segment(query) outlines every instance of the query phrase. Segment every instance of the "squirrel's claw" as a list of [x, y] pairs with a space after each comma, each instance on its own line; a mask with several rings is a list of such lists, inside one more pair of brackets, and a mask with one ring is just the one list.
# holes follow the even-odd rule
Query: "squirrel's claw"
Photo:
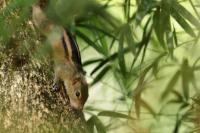
[[59, 83], [54, 83], [52, 89], [52, 91], [57, 92], [59, 91], [61, 86], [60, 87]]

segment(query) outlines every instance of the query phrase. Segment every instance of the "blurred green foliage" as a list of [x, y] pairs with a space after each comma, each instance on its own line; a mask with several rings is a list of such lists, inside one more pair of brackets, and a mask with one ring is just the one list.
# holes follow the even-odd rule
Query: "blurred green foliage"
[[[106, 0], [102, 1], [88, 0], [51, 0], [49, 1], [41, 0], [44, 12], [50, 21], [57, 25], [68, 28], [76, 34], [82, 53], [83, 63], [84, 67], [88, 72], [87, 76], [93, 78], [90, 85], [94, 87], [109, 77], [113, 77], [118, 92], [120, 92], [120, 96], [117, 100], [128, 106], [124, 114], [116, 110], [102, 109], [98, 110], [94, 107], [86, 107], [85, 112], [91, 114], [87, 121], [89, 131], [101, 133], [112, 131], [112, 127], [117, 124], [116, 119], [121, 124], [127, 121], [127, 125], [131, 130], [136, 132], [142, 130], [138, 127], [147, 128], [147, 126], [141, 122], [140, 126], [133, 124], [138, 122], [145, 117], [144, 110], [154, 117], [152, 119], [160, 122], [163, 116], [168, 116], [167, 113], [173, 116], [173, 127], [170, 131], [174, 133], [183, 132], [190, 132], [194, 131], [199, 132], [199, 125], [197, 121], [199, 114], [195, 115], [199, 107], [199, 102], [198, 98], [192, 98], [199, 90], [198, 86], [199, 68], [199, 50], [200, 22], [199, 5], [199, 0], [125, 0], [121, 1], [117, 0]], [[41, 77], [45, 79], [40, 85], [48, 84], [50, 89], [52, 78], [52, 63], [49, 44], [46, 41], [46, 37], [41, 33], [39, 29], [35, 28], [31, 16], [31, 9], [32, 5], [40, 1], [35, 0], [3, 0], [0, 4], [0, 48], [1, 52], [0, 57], [1, 70], [4, 72], [11, 69], [7, 74], [11, 75], [16, 71], [24, 71], [23, 67], [30, 66], [25, 73], [40, 72], [46, 72]], [[0, 77], [2, 81], [0, 89], [10, 89], [2, 82], [5, 82], [4, 73]], [[101, 116], [110, 118], [110, 122], [105, 122]], [[2, 118], [0, 123], [5, 123], [7, 118]], [[54, 132], [66, 132], [63, 126], [63, 131], [58, 129]], [[148, 99], [148, 95], [155, 96], [155, 99]], [[154, 131], [153, 127], [146, 130], [150, 132]], [[196, 108], [192, 111], [193, 103]], [[50, 127], [45, 125], [40, 128]], [[171, 111], [167, 111], [167, 108], [171, 108]], [[2, 130], [4, 125], [0, 125]]]

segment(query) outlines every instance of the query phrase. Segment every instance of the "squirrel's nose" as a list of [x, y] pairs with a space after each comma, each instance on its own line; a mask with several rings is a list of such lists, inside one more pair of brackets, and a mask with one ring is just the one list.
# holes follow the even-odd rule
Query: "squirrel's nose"
[[74, 101], [71, 100], [70, 103], [72, 107], [78, 110], [82, 110], [83, 109], [83, 105]]

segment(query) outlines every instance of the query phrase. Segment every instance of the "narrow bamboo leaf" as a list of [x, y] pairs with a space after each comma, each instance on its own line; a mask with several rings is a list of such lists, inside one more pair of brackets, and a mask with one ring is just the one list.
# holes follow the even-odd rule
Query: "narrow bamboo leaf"
[[186, 102], [183, 102], [181, 106], [179, 107], [179, 111], [180, 111], [190, 106], [190, 104]]
[[[144, 27], [143, 34], [141, 42], [139, 42], [138, 47], [139, 47], [132, 62], [131, 69], [132, 70], [134, 65], [140, 54], [142, 49], [143, 49], [144, 46], [144, 51], [145, 51], [150, 40], [151, 35], [152, 31], [152, 27], [153, 28], [151, 24], [151, 26], [149, 26], [151, 21], [151, 17], [150, 16], [146, 23]], [[144, 58], [145, 54], [144, 52], [141, 60], [141, 64]], [[149, 28], [150, 27], [150, 30]]]
[[144, 89], [145, 81], [146, 74], [148, 73], [152, 66], [153, 65], [151, 65], [147, 67], [142, 73], [140, 77], [136, 88], [133, 93], [133, 99], [135, 103], [135, 108], [137, 117], [139, 118], [140, 117], [140, 113], [141, 99], [141, 93]]
[[136, 20], [136, 26], [141, 23], [143, 19], [150, 11], [151, 10], [157, 6], [157, 2], [155, 1], [141, 0], [143, 1], [139, 2], [138, 9], [135, 15], [134, 13], [133, 16], [129, 19], [132, 20]]
[[171, 91], [174, 93], [177, 98], [178, 101], [183, 102], [184, 101], [183, 96], [180, 94], [181, 93], [175, 90]]
[[188, 77], [190, 76], [189, 73], [190, 75], [189, 71], [188, 60], [186, 59], [184, 59], [181, 70], [182, 74], [182, 81], [183, 93], [185, 97], [186, 100], [188, 100], [189, 96], [189, 82], [190, 78]]
[[98, 14], [102, 17], [101, 18], [105, 20], [105, 22], [106, 22], [111, 26], [113, 26], [111, 27], [115, 29], [118, 28], [119, 25], [121, 25], [121, 22], [112, 15], [107, 12], [101, 12]]
[[101, 48], [98, 47], [95, 43], [96, 42], [94, 42], [81, 32], [77, 30], [76, 29], [76, 34], [82, 39], [90, 46], [94, 48], [94, 49], [100, 53], [102, 53]]
[[173, 30], [174, 28], [173, 33], [173, 35], [176, 48], [178, 45], [178, 41], [176, 33], [176, 30], [174, 26]]
[[[91, 75], [92, 75], [99, 70], [99, 69], [110, 61], [111, 61], [117, 58], [118, 56], [118, 52], [116, 52], [114, 53], [105, 59], [101, 62], [100, 61], [99, 65], [96, 66], [91, 73]], [[124, 53], [127, 53], [131, 50], [129, 48], [125, 48], [124, 50], [123, 48]]]
[[[165, 15], [167, 16], [166, 19], [165, 26], [166, 40], [169, 52], [171, 56], [172, 58], [173, 56], [173, 51], [174, 47], [173, 34], [171, 27], [171, 23], [169, 14]], [[164, 23], [163, 24], [164, 26]]]
[[104, 68], [103, 69], [95, 78], [91, 84], [92, 85], [93, 85], [103, 78], [104, 75], [105, 77], [105, 75], [111, 68], [110, 64], [109, 66], [107, 66]]
[[96, 33], [98, 37], [99, 41], [101, 44], [102, 51], [103, 51], [105, 56], [107, 57], [109, 53], [108, 46], [107, 42], [104, 35], [97, 33]]
[[97, 116], [92, 116], [92, 118], [91, 118], [98, 132], [99, 133], [106, 133], [106, 127], [104, 125]]
[[99, 113], [98, 116], [106, 116], [110, 117], [119, 118], [132, 119], [133, 121], [133, 118], [131, 116], [124, 114], [112, 111], [103, 111]]
[[125, 58], [124, 55], [125, 57], [124, 53], [124, 49], [123, 51], [124, 47], [124, 37], [122, 32], [122, 35], [120, 37], [118, 51], [118, 57], [120, 69], [123, 75], [125, 76], [127, 71], [126, 70]]
[[133, 33], [129, 24], [128, 26], [127, 24], [125, 36], [127, 41], [127, 43], [133, 54], [134, 56], [136, 53], [136, 44], [133, 37]]
[[135, 109], [137, 118], [140, 118], [140, 114], [141, 110], [140, 112], [141, 108], [140, 109], [141, 105], [141, 94], [137, 94], [139, 95], [135, 96]]
[[113, 38], [110, 44], [109, 50], [110, 49], [111, 50], [116, 40], [117, 39]]
[[197, 28], [199, 29], [200, 28], [200, 24], [199, 20], [196, 19], [193, 15], [194, 14], [192, 14], [185, 8], [180, 4], [178, 2], [174, 2], [173, 7], [175, 11], [179, 13], [192, 24]]
[[77, 24], [77, 26], [86, 28], [90, 30], [92, 29], [102, 33], [110, 37], [117, 39], [115, 36], [108, 31], [107, 31], [104, 29], [103, 29], [91, 24]]
[[146, 109], [155, 117], [156, 116], [156, 112], [154, 110], [147, 102], [142, 99], [141, 100], [141, 105]]
[[161, 9], [159, 8], [158, 7], [154, 14], [153, 18], [154, 24], [153, 22], [154, 28], [154, 30], [158, 39], [158, 40], [163, 48], [165, 49], [165, 44], [164, 37], [165, 27], [164, 29], [165, 25], [164, 25], [166, 13], [162, 13], [164, 12], [159, 10]]
[[93, 75], [95, 73], [106, 64], [110, 61], [110, 58], [106, 58], [108, 59], [105, 59], [98, 64], [93, 70], [90, 74], [91, 75]]
[[158, 68], [158, 62], [155, 62], [153, 66], [153, 70], [152, 71], [154, 76], [157, 78]]
[[124, 8], [124, 15], [127, 21], [129, 21], [130, 13], [130, 0], [125, 0], [124, 3], [123, 10]]
[[169, 31], [170, 32], [166, 32], [166, 37], [169, 51], [170, 54], [172, 58], [173, 56], [174, 45], [173, 36], [173, 32]]
[[173, 76], [166, 87], [164, 92], [161, 97], [161, 100], [164, 100], [173, 89], [178, 80], [178, 79], [180, 75], [180, 71], [178, 70]]
[[103, 59], [102, 58], [99, 58], [95, 59], [91, 59], [84, 62], [83, 61], [83, 66], [92, 65], [90, 64], [95, 64], [95, 63], [103, 61]]
[[180, 94], [181, 93], [175, 90], [172, 91], [172, 92], [176, 97], [176, 99], [172, 99], [167, 102], [166, 105], [171, 104], [179, 104], [179, 105], [183, 103], [184, 101], [184, 100], [183, 96]]
[[196, 36], [192, 28], [188, 23], [179, 13], [180, 12], [176, 12], [175, 10], [170, 11], [173, 12], [171, 14], [173, 17], [180, 25], [190, 36], [195, 37]]
[[94, 126], [93, 115], [91, 118], [87, 120], [87, 124], [88, 130], [91, 132], [89, 133], [94, 133]]
[[167, 54], [164, 53], [162, 54], [161, 54], [151, 63], [153, 64], [151, 64], [143, 70], [140, 76], [137, 86], [134, 91], [133, 96], [133, 98], [139, 94], [140, 94], [143, 89], [143, 86], [145, 78], [147, 74], [153, 67], [155, 63], [157, 64], [160, 60], [161, 58], [162, 60], [162, 56], [163, 57]]
[[145, 56], [147, 47], [149, 43], [152, 31], [153, 25], [151, 23], [152, 18], [150, 16], [149, 19], [148, 19], [144, 28], [144, 32], [143, 41], [142, 41], [144, 44], [143, 52], [141, 61], [141, 65], [143, 63]]
[[195, 67], [198, 63], [200, 61], [200, 57], [198, 57], [193, 64], [193, 67]]
[[124, 0], [123, 8], [123, 12], [126, 19], [127, 16], [127, 4], [128, 0]]
[[181, 120], [179, 120], [179, 116], [177, 115], [176, 123], [174, 128], [173, 133], [179, 133], [179, 129], [181, 125]]

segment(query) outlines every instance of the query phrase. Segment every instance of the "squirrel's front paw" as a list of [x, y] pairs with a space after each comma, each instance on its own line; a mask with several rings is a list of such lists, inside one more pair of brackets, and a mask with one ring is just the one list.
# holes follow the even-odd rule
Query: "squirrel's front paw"
[[60, 85], [58, 83], [54, 83], [52, 89], [52, 91], [56, 92], [60, 90]]

